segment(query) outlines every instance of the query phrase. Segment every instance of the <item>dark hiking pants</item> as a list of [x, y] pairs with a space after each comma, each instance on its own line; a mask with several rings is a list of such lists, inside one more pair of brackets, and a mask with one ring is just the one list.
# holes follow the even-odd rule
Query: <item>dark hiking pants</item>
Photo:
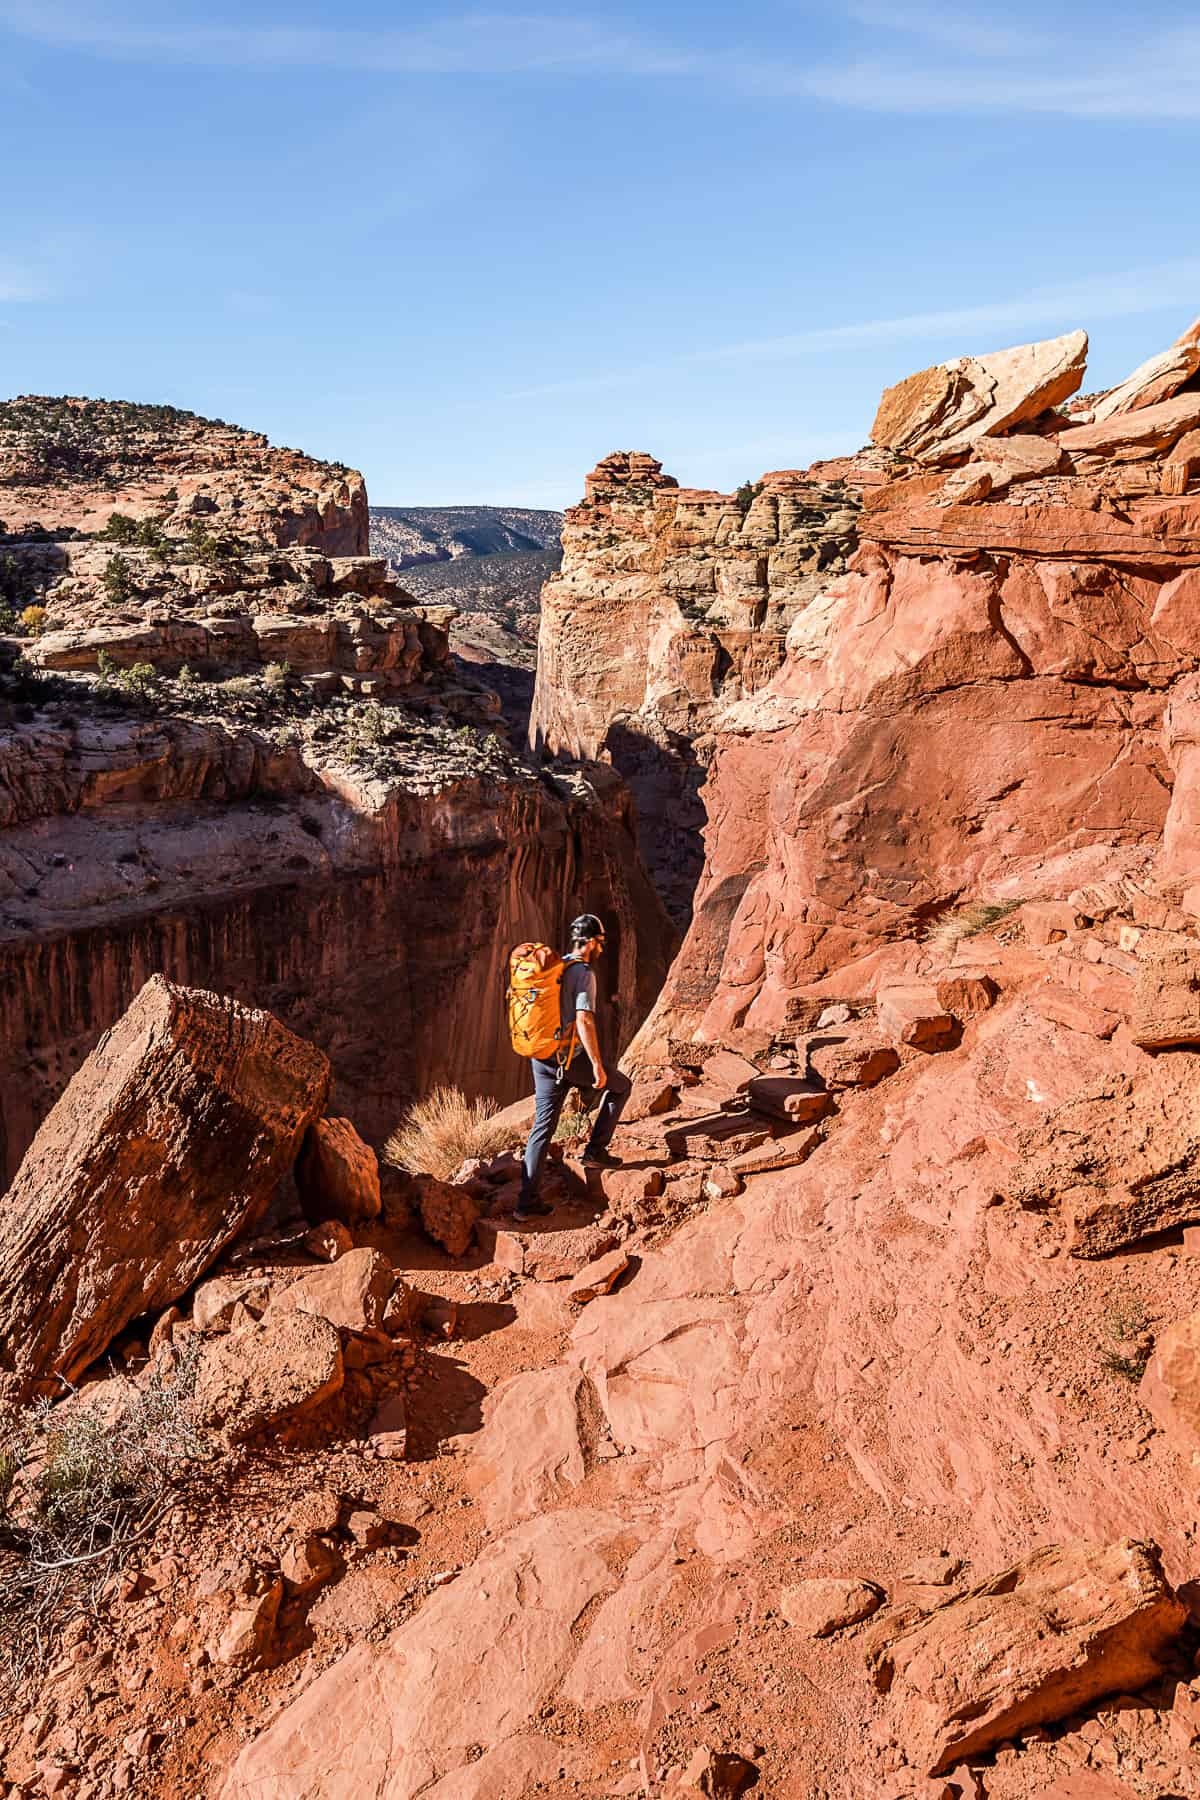
[[[543, 1164], [569, 1089], [579, 1089], [589, 1106], [597, 1091], [593, 1086], [590, 1060], [584, 1052], [578, 1051], [560, 1080], [556, 1062], [532, 1059], [536, 1104], [535, 1119], [525, 1152], [520, 1204], [537, 1195]], [[631, 1081], [618, 1068], [609, 1068], [607, 1084], [600, 1092], [600, 1100], [587, 1145], [588, 1150], [607, 1149], [631, 1089]]]

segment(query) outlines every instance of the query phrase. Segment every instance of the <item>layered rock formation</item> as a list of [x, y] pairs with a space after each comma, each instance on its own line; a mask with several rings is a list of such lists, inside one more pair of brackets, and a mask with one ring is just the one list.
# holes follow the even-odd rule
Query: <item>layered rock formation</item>
[[855, 546], [861, 487], [881, 477], [871, 460], [775, 473], [733, 496], [679, 488], [651, 456], [618, 452], [602, 461], [587, 479], [585, 499], [565, 515], [562, 572], [543, 589], [538, 669], [530, 731], [535, 750], [610, 759], [629, 783], [637, 801], [641, 850], [675, 919], [685, 924], [703, 859], [700, 837], [705, 811], [697, 795], [713, 751], [718, 703], [756, 692], [778, 672], [790, 623], [844, 566]]
[[707, 860], [691, 937], [662, 1014], [719, 1033], [737, 1024], [776, 1025], [835, 972], [842, 991], [871, 986], [870, 957], [882, 942], [907, 936], [962, 902], [1063, 899], [1085, 884], [1121, 873], [1177, 901], [1200, 859], [1189, 783], [1174, 777], [1190, 755], [1192, 690], [1200, 643], [1190, 614], [1200, 566], [1200, 497], [1180, 488], [1171, 457], [1199, 417], [1200, 397], [1187, 386], [1166, 401], [1107, 414], [1098, 425], [1046, 413], [1013, 436], [983, 439], [946, 473], [895, 463], [890, 481], [867, 492], [857, 525], [859, 545], [848, 570], [794, 615], [777, 673], [753, 693], [720, 709], [705, 792]]
[[115, 510], [135, 519], [156, 518], [181, 532], [193, 523], [235, 530], [239, 536], [265, 546], [307, 545], [331, 555], [362, 556], [368, 553], [369, 523], [365, 485], [359, 472], [310, 458], [297, 450], [272, 447], [263, 435], [176, 408], [84, 399], [25, 396], [0, 404], [0, 518], [17, 537], [34, 524], [50, 534], [101, 530]]

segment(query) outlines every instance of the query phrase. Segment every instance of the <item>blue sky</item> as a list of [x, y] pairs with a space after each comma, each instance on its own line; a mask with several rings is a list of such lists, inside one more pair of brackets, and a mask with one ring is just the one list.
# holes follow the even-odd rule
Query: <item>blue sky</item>
[[919, 366], [1085, 325], [1093, 342], [1088, 386], [1111, 384], [1200, 314], [1195, 177], [1200, 119], [1200, 19], [1187, 5], [1159, 5], [1141, 28], [1124, 5], [960, 8], [764, 0], [750, 10], [699, 0], [501, 12], [322, 1], [0, 0], [0, 395], [31, 391], [170, 401], [267, 431], [274, 440], [361, 466], [376, 503], [570, 503], [592, 463], [613, 448], [649, 449], [686, 484], [719, 486], [856, 447], [865, 438], [881, 388]]

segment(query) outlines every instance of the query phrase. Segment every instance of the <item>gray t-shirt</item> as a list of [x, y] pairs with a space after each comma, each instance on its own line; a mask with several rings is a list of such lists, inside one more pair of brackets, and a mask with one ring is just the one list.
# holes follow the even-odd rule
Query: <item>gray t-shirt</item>
[[580, 1012], [596, 1013], [596, 975], [586, 963], [568, 955], [561, 983], [560, 994], [560, 1021], [565, 1034], [574, 1023], [576, 1014]]

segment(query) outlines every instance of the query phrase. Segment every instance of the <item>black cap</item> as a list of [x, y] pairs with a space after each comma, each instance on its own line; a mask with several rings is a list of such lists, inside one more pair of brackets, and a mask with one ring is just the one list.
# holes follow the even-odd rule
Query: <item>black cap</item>
[[605, 936], [605, 931], [602, 922], [596, 915], [585, 913], [573, 920], [569, 928], [570, 941], [573, 945], [582, 944], [590, 939]]

